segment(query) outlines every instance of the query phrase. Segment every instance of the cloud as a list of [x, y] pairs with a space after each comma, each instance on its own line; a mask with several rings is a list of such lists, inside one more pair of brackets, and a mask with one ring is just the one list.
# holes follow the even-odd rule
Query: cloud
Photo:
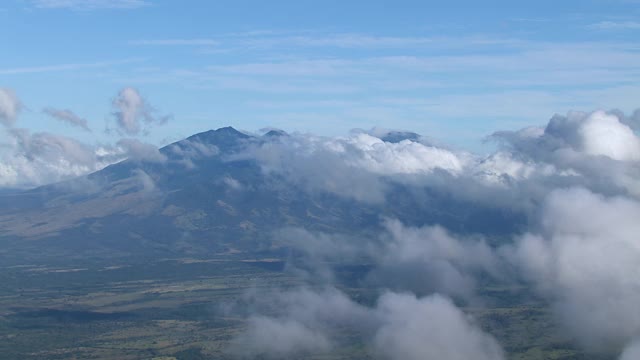
[[219, 44], [217, 40], [202, 38], [195, 39], [164, 39], [144, 40], [140, 40], [130, 41], [129, 44], [134, 45], [164, 46], [214, 46]]
[[[247, 331], [233, 340], [230, 351], [235, 354], [245, 357], [253, 358], [260, 356], [283, 358], [298, 355], [324, 353], [334, 349], [338, 341], [332, 330], [335, 326], [346, 326], [350, 324], [357, 324], [356, 319], [366, 324], [370, 322], [366, 309], [350, 300], [345, 294], [331, 287], [316, 291], [302, 287], [282, 293], [253, 293], [249, 301], [253, 308], [252, 313], [248, 318], [249, 326]], [[277, 311], [276, 316], [267, 316], [260, 313]]]
[[145, 0], [30, 0], [34, 7], [42, 9], [66, 9], [84, 11], [106, 9], [132, 9], [144, 7], [150, 5], [152, 2]]
[[8, 143], [2, 145], [0, 156], [2, 162], [0, 166], [0, 187], [30, 187], [52, 183], [84, 175], [102, 168], [112, 163], [125, 159], [123, 155], [109, 148], [89, 146], [69, 137], [44, 132], [34, 133], [24, 129], [9, 129], [8, 134]]
[[86, 131], [91, 132], [90, 128], [88, 127], [88, 123], [86, 119], [82, 118], [77, 115], [72, 111], [67, 109], [56, 109], [51, 107], [43, 108], [43, 112], [47, 114], [56, 119], [61, 121], [83, 129]]
[[160, 163], [167, 161], [167, 157], [159, 151], [159, 150], [156, 146], [142, 142], [136, 139], [122, 139], [117, 142], [118, 147], [122, 148], [122, 153], [126, 154], [127, 158], [132, 160], [141, 161]]
[[142, 191], [147, 193], [152, 192], [156, 189], [156, 183], [152, 177], [148, 173], [143, 170], [139, 169], [135, 169], [132, 171], [133, 177], [133, 181], [137, 182], [141, 188]]
[[[631, 274], [640, 273], [640, 247], [636, 241], [640, 216], [640, 141], [634, 130], [636, 113], [626, 116], [619, 112], [589, 112], [570, 112], [566, 116], [556, 115], [544, 126], [495, 133], [492, 138], [500, 142], [499, 150], [485, 158], [421, 142], [419, 137], [412, 140], [382, 141], [387, 132], [356, 132], [345, 138], [324, 138], [297, 134], [264, 141], [248, 155], [256, 159], [266, 174], [275, 174], [310, 191], [325, 191], [366, 203], [381, 204], [387, 209], [393, 206], [398, 187], [409, 189], [417, 204], [421, 203], [418, 188], [448, 194], [463, 206], [480, 209], [491, 203], [505, 213], [520, 211], [527, 217], [519, 231], [513, 226], [500, 241], [481, 233], [461, 236], [439, 225], [409, 226], [398, 220], [387, 220], [367, 237], [350, 234], [321, 233], [289, 228], [277, 234], [279, 241], [299, 251], [303, 259], [294, 265], [312, 282], [335, 282], [331, 264], [365, 263], [372, 267], [366, 278], [366, 286], [412, 292], [408, 296], [419, 302], [438, 293], [473, 302], [480, 277], [506, 283], [514, 280], [505, 276], [505, 261], [510, 262], [552, 307], [557, 320], [589, 353], [620, 354], [624, 348], [627, 359], [637, 349], [633, 343], [640, 333], [640, 319], [634, 309], [640, 301], [640, 284]], [[388, 358], [411, 358], [413, 353], [424, 354], [426, 350], [411, 351], [411, 344], [402, 343], [409, 335], [388, 341], [399, 341], [398, 349], [382, 341], [378, 351], [389, 350]], [[456, 223], [468, 228], [473, 222], [448, 204], [430, 201], [425, 208], [457, 213]], [[495, 345], [486, 345], [487, 358], [501, 357], [501, 352]], [[492, 228], [513, 225], [510, 219], [493, 223]], [[391, 338], [403, 328], [399, 325], [384, 338]], [[366, 196], [358, 194], [357, 184], [366, 187]], [[382, 329], [380, 316], [374, 316], [377, 329]], [[409, 207], [421, 217], [421, 207]], [[304, 323], [311, 331], [321, 331], [316, 327]], [[332, 188], [328, 180], [340, 185]]]
[[507, 278], [500, 273], [503, 265], [502, 260], [480, 236], [469, 237], [455, 236], [440, 226], [410, 227], [395, 219], [385, 219], [375, 235], [363, 236], [334, 233], [312, 232], [305, 229], [288, 227], [277, 232], [274, 237], [277, 244], [286, 246], [297, 250], [302, 258], [298, 260], [289, 260], [288, 269], [303, 277], [330, 283], [336, 281], [333, 264], [367, 263], [371, 268], [363, 273], [362, 285], [375, 288], [384, 288], [396, 291], [408, 291], [420, 295], [427, 295], [438, 293], [453, 297], [460, 301], [473, 302], [477, 301], [478, 280], [490, 278], [504, 281]]
[[[114, 145], [90, 145], [65, 136], [44, 132], [32, 133], [25, 129], [10, 129], [7, 133], [9, 141], [0, 147], [0, 187], [21, 188], [33, 187], [75, 178], [97, 171], [111, 164], [127, 159], [138, 162], [157, 163], [162, 164], [169, 160], [167, 156], [161, 153], [156, 146], [133, 139], [121, 139]], [[143, 184], [145, 189], [153, 189], [153, 180], [145, 173], [137, 173], [136, 178]]]
[[474, 300], [478, 278], [489, 275], [498, 278], [499, 259], [483, 239], [479, 238], [461, 239], [453, 236], [440, 226], [427, 226], [419, 228], [404, 226], [399, 220], [385, 220], [384, 227], [387, 233], [382, 235], [381, 241], [382, 245], [373, 256], [376, 260], [376, 267], [369, 276], [369, 283], [401, 291], [410, 291], [417, 294], [426, 294], [439, 293], [465, 300]]
[[636, 341], [632, 343], [632, 344], [625, 348], [619, 359], [620, 360], [634, 360], [640, 358], [640, 341]]
[[565, 116], [555, 115], [544, 128], [529, 127], [518, 131], [502, 131], [494, 133], [491, 138], [498, 141], [507, 146], [513, 152], [533, 160], [558, 164], [572, 156], [576, 159], [590, 157], [594, 162], [593, 156], [599, 156], [618, 161], [636, 161], [640, 159], [640, 139], [627, 124], [631, 118], [626, 118], [624, 122], [614, 114], [601, 111], [596, 111], [591, 113], [577, 112], [571, 112]]
[[558, 318], [580, 340], [584, 347], [593, 351], [617, 351], [640, 334], [640, 315], [637, 311], [637, 305], [640, 301], [640, 280], [631, 274], [640, 273], [640, 245], [636, 236], [640, 231], [640, 202], [622, 197], [605, 197], [580, 188], [556, 190], [550, 194], [541, 211], [541, 232], [527, 234], [518, 241], [513, 254], [513, 262], [521, 267], [525, 275], [552, 303]]
[[402, 359], [411, 360], [434, 359], [463, 360], [471, 359], [486, 360], [497, 360], [504, 359], [504, 354], [500, 346], [494, 338], [484, 332], [475, 324], [449, 300], [441, 296], [436, 295], [420, 299], [411, 294], [403, 294], [387, 293], [379, 299], [377, 311], [382, 323], [375, 336], [374, 344], [377, 351], [388, 359]]
[[640, 22], [630, 21], [623, 21], [619, 22], [611, 21], [604, 21], [596, 23], [589, 26], [590, 28], [600, 30], [636, 30], [640, 29]]
[[140, 59], [132, 58], [134, 59], [127, 59], [116, 61], [103, 61], [91, 63], [77, 63], [63, 64], [39, 66], [8, 68], [0, 69], [0, 74], [7, 75], [19, 74], [40, 73], [51, 72], [70, 71], [91, 68], [100, 68], [143, 61]]
[[631, 113], [632, 114], [627, 115], [623, 112], [619, 110], [612, 110], [610, 113], [618, 117], [620, 121], [628, 126], [635, 131], [640, 131], [640, 109], [637, 109]]
[[148, 133], [152, 125], [164, 125], [171, 117], [167, 115], [157, 117], [154, 110], [136, 89], [129, 87], [122, 88], [112, 102], [112, 106], [114, 110], [113, 114], [116, 120], [118, 130], [127, 135], [137, 135], [141, 133]]
[[[502, 350], [496, 341], [484, 332], [449, 300], [439, 295], [422, 298], [407, 294], [386, 293], [379, 298], [376, 307], [367, 307], [354, 302], [342, 292], [330, 287], [317, 291], [303, 288], [269, 296], [261, 295], [253, 301], [270, 303], [257, 312], [276, 309], [277, 315], [251, 315], [248, 330], [234, 339], [231, 351], [236, 355], [253, 358], [260, 356], [280, 358], [325, 353], [343, 346], [353, 346], [353, 341], [362, 341], [372, 356], [387, 359], [464, 359], [499, 360], [504, 358]], [[340, 338], [344, 331], [350, 334], [350, 340]]]
[[249, 158], [257, 160], [266, 174], [277, 174], [310, 191], [320, 191], [334, 193], [366, 202], [383, 202], [387, 186], [385, 177], [429, 174], [435, 171], [444, 171], [455, 175], [462, 172], [471, 159], [471, 155], [462, 152], [458, 153], [408, 140], [395, 143], [386, 142], [376, 137], [363, 133], [357, 133], [345, 138], [329, 138], [297, 134], [284, 138], [277, 138], [250, 148], [234, 158]]
[[214, 145], [201, 142], [195, 139], [190, 139], [188, 138], [178, 143], [169, 145], [167, 146], [168, 152], [173, 154], [174, 161], [182, 164], [185, 168], [193, 170], [196, 166], [194, 161], [200, 159], [218, 155], [221, 151]]
[[16, 96], [14, 92], [10, 89], [4, 88], [0, 88], [0, 123], [6, 126], [12, 126], [15, 122], [16, 119], [22, 107], [20, 100]]
[[637, 177], [640, 173], [640, 139], [629, 126], [634, 121], [632, 117], [619, 118], [616, 114], [597, 111], [592, 113], [572, 112], [565, 116], [555, 115], [544, 128], [528, 128], [518, 131], [504, 131], [494, 133], [491, 138], [498, 141], [505, 148], [500, 158], [494, 158], [494, 168], [483, 170], [500, 172], [499, 168], [503, 167], [502, 175], [508, 169], [522, 169], [519, 174], [528, 176], [532, 185], [545, 187], [547, 193], [557, 186], [582, 186], [598, 193], [640, 196], [640, 182]]
[[616, 116], [602, 111], [597, 111], [590, 114], [572, 112], [566, 117], [554, 117], [545, 130], [546, 134], [564, 140], [573, 148], [588, 155], [603, 155], [615, 160], [630, 161], [640, 160], [640, 140], [627, 125], [621, 123]]

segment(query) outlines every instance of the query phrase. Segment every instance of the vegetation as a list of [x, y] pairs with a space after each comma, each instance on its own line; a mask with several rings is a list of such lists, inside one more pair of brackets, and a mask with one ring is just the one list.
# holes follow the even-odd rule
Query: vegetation
[[[243, 318], [226, 310], [240, 299], [248, 289], [261, 288], [272, 289], [299, 285], [302, 280], [284, 271], [283, 263], [272, 259], [244, 259], [228, 256], [206, 260], [189, 258], [122, 264], [86, 262], [79, 261], [65, 266], [51, 266], [27, 264], [2, 268], [0, 275], [0, 358], [5, 359], [167, 359], [219, 359], [232, 358], [227, 350], [229, 343], [245, 326]], [[487, 285], [482, 293], [490, 304], [465, 308], [489, 332], [497, 337], [508, 353], [509, 359], [587, 359], [553, 323], [549, 309], [542, 302], [535, 300], [521, 301], [532, 297], [525, 288], [503, 288]], [[376, 289], [362, 289], [355, 285], [367, 270], [366, 266], [340, 267], [339, 275], [344, 290], [355, 299], [366, 304], [374, 300]], [[350, 340], [333, 353], [316, 357], [324, 359], [369, 359], [370, 355], [356, 336], [344, 335]]]

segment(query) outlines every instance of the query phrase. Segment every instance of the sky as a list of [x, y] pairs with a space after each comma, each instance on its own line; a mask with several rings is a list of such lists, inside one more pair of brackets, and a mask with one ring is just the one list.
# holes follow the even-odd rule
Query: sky
[[[0, 87], [11, 89], [22, 105], [17, 127], [74, 137], [91, 144], [117, 141], [115, 100], [122, 89], [133, 88], [154, 118], [143, 132], [125, 134], [159, 146], [205, 130], [227, 126], [253, 131], [269, 127], [334, 136], [348, 133], [350, 129], [378, 127], [410, 130], [464, 149], [484, 152], [483, 139], [495, 131], [544, 124], [556, 113], [563, 114], [573, 110], [619, 109], [629, 113], [638, 107], [640, 91], [640, 1], [606, 0], [513, 2], [509, 1], [267, 1], [67, 0], [5, 0], [0, 3]], [[71, 126], [60, 111], [65, 111], [85, 125]]]

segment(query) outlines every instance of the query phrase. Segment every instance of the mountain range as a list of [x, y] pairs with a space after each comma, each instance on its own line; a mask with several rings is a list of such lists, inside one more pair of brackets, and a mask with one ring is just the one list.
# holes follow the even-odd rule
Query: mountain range
[[[450, 195], [424, 185], [420, 187], [389, 181], [384, 203], [360, 201], [330, 192], [313, 191], [279, 173], [270, 172], [248, 153], [287, 140], [288, 134], [279, 130], [273, 130], [261, 136], [242, 133], [230, 126], [197, 134], [159, 149], [142, 149], [128, 159], [86, 176], [29, 190], [8, 192], [0, 195], [0, 237], [6, 257], [134, 257], [204, 256], [208, 254], [266, 253], [277, 254], [281, 249], [273, 233], [284, 227], [300, 227], [314, 231], [346, 233], [368, 236], [379, 231], [380, 218], [399, 218], [411, 225], [439, 224], [457, 232], [492, 232], [498, 237], [502, 231], [509, 232], [502, 223], [514, 227], [522, 223], [522, 215], [461, 202]], [[408, 132], [388, 132], [379, 138], [385, 142], [416, 141], [420, 135]]]

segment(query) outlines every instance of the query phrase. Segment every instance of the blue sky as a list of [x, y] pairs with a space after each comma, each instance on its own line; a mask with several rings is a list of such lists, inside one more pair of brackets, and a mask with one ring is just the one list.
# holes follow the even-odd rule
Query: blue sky
[[[136, 88], [159, 115], [173, 115], [166, 125], [156, 127], [142, 139], [159, 145], [197, 132], [228, 125], [248, 130], [270, 127], [329, 135], [345, 134], [349, 129], [379, 127], [409, 129], [457, 146], [479, 150], [482, 138], [494, 131], [543, 124], [556, 112], [618, 108], [628, 112], [639, 106], [640, 86], [640, 2], [608, 0], [514, 2], [510, 1], [235, 1], [105, 0], [6, 0], [0, 3], [0, 86], [14, 90], [24, 107], [16, 126], [68, 135], [90, 142], [113, 142], [113, 135], [104, 131], [113, 124], [111, 101], [124, 86]], [[91, 134], [55, 120], [41, 110], [48, 107], [71, 110], [89, 123]]]

